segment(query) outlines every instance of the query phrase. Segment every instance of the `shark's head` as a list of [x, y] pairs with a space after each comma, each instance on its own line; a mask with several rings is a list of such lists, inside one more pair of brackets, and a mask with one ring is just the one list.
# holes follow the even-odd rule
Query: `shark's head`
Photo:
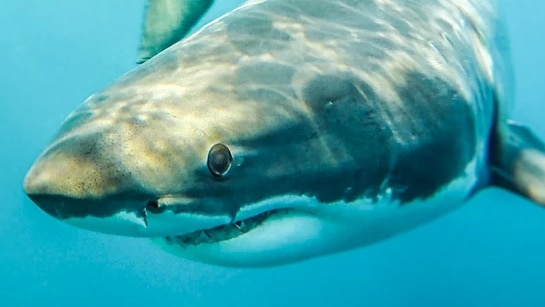
[[[405, 221], [395, 215], [422, 207], [409, 205], [401, 212], [398, 205], [430, 197], [461, 172], [472, 157], [473, 146], [469, 135], [460, 141], [461, 156], [445, 157], [451, 164], [428, 185], [409, 185], [429, 172], [413, 167], [423, 153], [409, 151], [406, 156], [392, 156], [398, 152], [391, 128], [378, 122], [379, 118], [371, 113], [382, 103], [371, 88], [349, 76], [329, 75], [301, 70], [282, 64], [255, 60], [219, 68], [214, 63], [187, 61], [185, 65], [177, 65], [180, 55], [173, 51], [161, 55], [140, 66], [103, 91], [93, 95], [68, 117], [58, 134], [27, 174], [23, 187], [30, 198], [50, 215], [67, 223], [90, 230], [118, 235], [160, 238], [164, 246], [188, 258], [224, 265], [259, 266], [290, 262], [349, 248], [385, 237], [429, 218], [430, 214], [421, 214]], [[454, 134], [466, 133], [448, 128], [466, 122], [455, 119], [442, 125]], [[391, 172], [392, 157], [397, 160], [398, 175]], [[454, 138], [448, 138], [437, 149], [450, 145]]]
[[[329, 101], [348, 96], [358, 96], [358, 92], [345, 81], [331, 77], [310, 77], [304, 90], [297, 92], [286, 80], [294, 78], [295, 67], [269, 62], [254, 62], [218, 68], [213, 63], [189, 61], [182, 67], [175, 52], [168, 52], [142, 65], [105, 90], [90, 97], [68, 117], [57, 136], [28, 172], [24, 184], [25, 191], [36, 204], [51, 216], [70, 224], [90, 230], [118, 235], [163, 238], [166, 245], [173, 245], [187, 257], [215, 263], [234, 265], [264, 265], [286, 262], [319, 254], [344, 239], [324, 236], [324, 223], [328, 223], [352, 236], [342, 211], [337, 218], [321, 206], [353, 201], [364, 194], [378, 192], [382, 179], [375, 174], [386, 166], [378, 160], [384, 149], [378, 145], [389, 137], [371, 130], [357, 142], [343, 143], [356, 118], [342, 118], [350, 115]], [[354, 168], [356, 155], [361, 160], [377, 160], [364, 168]], [[337, 121], [345, 122], [328, 135], [323, 130]], [[316, 121], [316, 113], [330, 116], [327, 121]], [[299, 96], [306, 96], [312, 103], [304, 104]], [[330, 242], [320, 247], [316, 241]]]

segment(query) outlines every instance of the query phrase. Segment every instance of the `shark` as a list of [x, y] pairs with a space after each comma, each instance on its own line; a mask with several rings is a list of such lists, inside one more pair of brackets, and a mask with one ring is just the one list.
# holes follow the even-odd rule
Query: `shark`
[[63, 222], [91, 231], [150, 240], [165, 251], [193, 261], [229, 267], [266, 267], [294, 263], [359, 248], [391, 238], [440, 217], [466, 203], [480, 191], [492, 187], [508, 190], [538, 205], [545, 206], [545, 145], [530, 128], [510, 118], [514, 97], [508, 38], [499, 5], [490, 0], [250, 0], [195, 32], [187, 34], [213, 2], [200, 0], [150, 0], [147, 6], [137, 66], [85, 100], [66, 119], [55, 136], [27, 172], [23, 185], [25, 193], [45, 213]]

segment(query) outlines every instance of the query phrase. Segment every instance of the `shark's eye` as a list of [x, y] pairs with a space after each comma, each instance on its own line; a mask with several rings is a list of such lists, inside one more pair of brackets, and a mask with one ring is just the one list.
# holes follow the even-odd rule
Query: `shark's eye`
[[224, 176], [229, 170], [231, 166], [233, 158], [229, 149], [226, 145], [222, 144], [215, 144], [210, 148], [208, 155], [207, 165], [210, 172], [213, 176], [218, 177]]

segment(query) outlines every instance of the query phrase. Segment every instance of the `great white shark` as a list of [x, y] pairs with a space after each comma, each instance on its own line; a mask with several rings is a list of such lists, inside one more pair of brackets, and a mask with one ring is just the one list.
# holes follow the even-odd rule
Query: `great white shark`
[[494, 1], [480, 0], [252, 0], [179, 41], [213, 1], [151, 0], [147, 9], [139, 65], [106, 88], [94, 94], [69, 115], [56, 136], [30, 169], [24, 181], [24, 191], [43, 211], [64, 222], [90, 230], [117, 235], [150, 238], [164, 249], [188, 259], [224, 266], [255, 267], [290, 263], [365, 246], [421, 225], [456, 208], [483, 189], [494, 186], [512, 191], [539, 205], [545, 205], [545, 145], [529, 128], [509, 119], [513, 98], [508, 38]]

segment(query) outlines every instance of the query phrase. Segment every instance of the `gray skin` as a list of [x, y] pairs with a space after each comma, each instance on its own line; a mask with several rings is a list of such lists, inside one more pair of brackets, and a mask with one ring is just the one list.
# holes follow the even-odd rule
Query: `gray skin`
[[[300, 252], [277, 262], [270, 258], [254, 265], [266, 265], [302, 260], [368, 244], [421, 224], [449, 210], [484, 187], [496, 185], [515, 192], [539, 204], [544, 204], [545, 153], [543, 143], [527, 128], [508, 120], [511, 75], [507, 42], [491, 2], [480, 0], [443, 1], [257, 0], [234, 11], [160, 53], [88, 99], [68, 117], [59, 132], [28, 173], [23, 187], [31, 199], [47, 213], [61, 220], [107, 219], [121, 212], [132, 214], [143, 223], [109, 228], [97, 221], [82, 227], [97, 231], [133, 236], [176, 238], [198, 230], [209, 229], [240, 220], [241, 212], [258, 203], [287, 195], [304, 197], [324, 206], [335, 203], [356, 204], [363, 199], [372, 206], [387, 194], [394, 211], [426, 202], [434, 213], [408, 217], [407, 227], [382, 226], [382, 233], [355, 235], [372, 239], [336, 247]], [[228, 174], [218, 177], [211, 175], [207, 163], [207, 153], [217, 142], [227, 145], [234, 159]], [[467, 183], [454, 194], [453, 203], [431, 201], [457, 178]], [[154, 215], [184, 216], [185, 222], [163, 227], [153, 223]], [[270, 209], [291, 209], [289, 205], [274, 204]], [[245, 265], [233, 262], [205, 261], [229, 265]]]

